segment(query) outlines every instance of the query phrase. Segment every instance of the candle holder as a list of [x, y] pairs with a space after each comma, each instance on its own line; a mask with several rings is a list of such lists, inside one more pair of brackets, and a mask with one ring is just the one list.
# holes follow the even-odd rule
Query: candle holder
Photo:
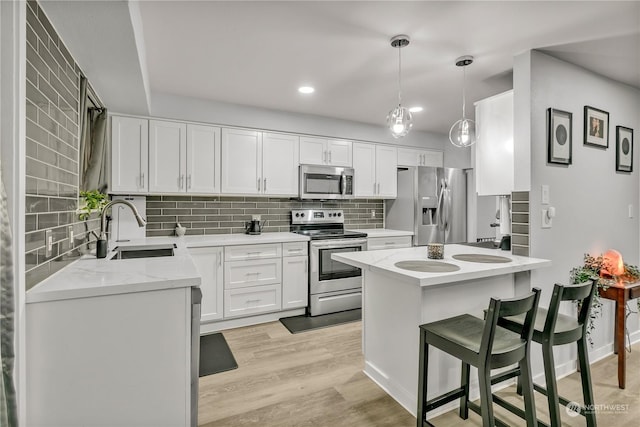
[[427, 248], [428, 258], [431, 259], [443, 259], [444, 255], [444, 244], [438, 243], [429, 243], [431, 244], [427, 244]]

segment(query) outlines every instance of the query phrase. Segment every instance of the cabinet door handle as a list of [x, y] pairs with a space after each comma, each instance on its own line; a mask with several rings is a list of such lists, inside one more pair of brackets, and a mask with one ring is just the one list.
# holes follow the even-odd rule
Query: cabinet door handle
[[191, 175], [190, 173], [187, 177], [187, 188], [190, 189], [191, 187]]
[[141, 184], [141, 188], [145, 189], [145, 176], [144, 171], [141, 175], [141, 179], [140, 180]]
[[323, 152], [323, 163], [327, 163], [327, 152], [325, 149]]
[[332, 161], [332, 151], [328, 151], [328, 157], [329, 159], [328, 161], [331, 165]]
[[261, 180], [259, 177], [257, 180], [257, 190], [260, 191], [260, 188]]
[[380, 183], [377, 183], [377, 194], [380, 194]]
[[267, 190], [267, 180], [268, 179], [264, 178], [263, 187], [263, 191], [266, 192]]
[[184, 174], [181, 174], [179, 178], [179, 188], [182, 189], [183, 189], [184, 185]]

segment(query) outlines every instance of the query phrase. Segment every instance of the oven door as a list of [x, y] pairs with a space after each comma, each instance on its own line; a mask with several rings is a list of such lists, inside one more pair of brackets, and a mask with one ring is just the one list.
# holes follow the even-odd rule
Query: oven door
[[353, 198], [354, 185], [353, 180], [354, 173], [352, 168], [309, 165], [300, 165], [300, 178], [299, 183], [300, 187], [299, 196], [302, 199], [346, 199]]
[[310, 242], [310, 275], [309, 279], [311, 295], [322, 293], [361, 288], [361, 269], [331, 259], [332, 253], [361, 251], [366, 250], [366, 239], [356, 238], [351, 239], [321, 240]]

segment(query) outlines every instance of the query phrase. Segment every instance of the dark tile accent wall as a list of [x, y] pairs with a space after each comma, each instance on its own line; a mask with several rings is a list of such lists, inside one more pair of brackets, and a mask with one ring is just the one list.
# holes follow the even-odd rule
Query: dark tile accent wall
[[[78, 202], [79, 172], [79, 93], [80, 69], [36, 1], [27, 1], [26, 88], [26, 193], [25, 240], [26, 288], [28, 289], [66, 265], [86, 251], [89, 231], [100, 227], [96, 218], [83, 223], [79, 221], [76, 212]], [[45, 244], [45, 233], [48, 229], [52, 231], [53, 243], [51, 255], [46, 257]], [[74, 229], [74, 242], [69, 242], [69, 226]]]
[[[281, 198], [213, 196], [209, 197], [191, 196], [148, 196], [146, 208], [147, 222], [146, 236], [172, 236], [177, 222], [187, 228], [187, 235], [245, 233], [245, 222], [251, 220], [252, 214], [260, 214], [262, 220], [266, 220], [263, 232], [279, 232], [288, 231], [291, 219], [290, 210], [295, 209], [326, 208], [343, 209], [345, 214], [345, 227], [350, 229], [365, 228], [382, 228], [384, 204], [382, 200], [360, 199], [336, 202], [304, 201]], [[373, 210], [375, 214], [373, 218], [371, 214]]]
[[512, 223], [512, 236], [511, 240], [512, 248], [512, 253], [515, 255], [529, 256], [530, 251], [529, 242], [529, 238], [530, 234], [529, 229], [530, 225], [529, 216], [529, 192], [524, 191], [522, 192], [513, 192], [511, 199]]

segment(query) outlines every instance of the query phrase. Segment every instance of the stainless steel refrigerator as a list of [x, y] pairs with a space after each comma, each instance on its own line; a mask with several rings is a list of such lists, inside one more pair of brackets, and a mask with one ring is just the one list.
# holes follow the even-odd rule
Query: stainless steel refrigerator
[[430, 243], [455, 243], [466, 242], [466, 175], [463, 169], [424, 167], [398, 168], [398, 191], [396, 199], [386, 201], [385, 228], [410, 231], [414, 232], [414, 246], [421, 246]]

